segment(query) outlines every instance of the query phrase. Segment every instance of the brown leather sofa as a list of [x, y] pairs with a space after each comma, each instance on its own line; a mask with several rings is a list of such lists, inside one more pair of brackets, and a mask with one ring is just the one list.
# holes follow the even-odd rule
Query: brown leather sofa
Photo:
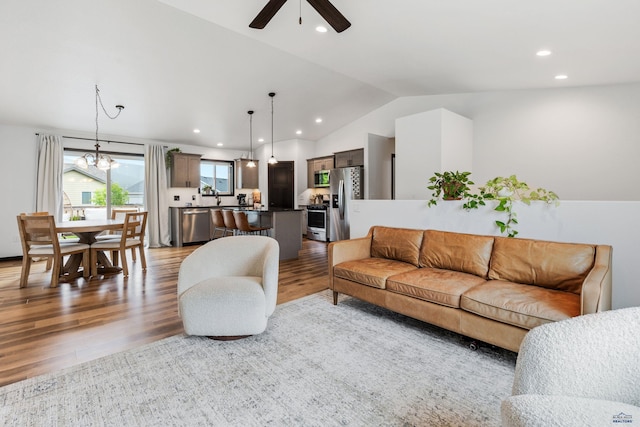
[[539, 325], [572, 317], [611, 309], [611, 274], [612, 246], [570, 243], [466, 234], [433, 230], [420, 230], [373, 226], [366, 237], [335, 242], [329, 244], [329, 286], [333, 293], [334, 304], [338, 303], [338, 294], [343, 293], [475, 339], [517, 352], [523, 338], [529, 330]]

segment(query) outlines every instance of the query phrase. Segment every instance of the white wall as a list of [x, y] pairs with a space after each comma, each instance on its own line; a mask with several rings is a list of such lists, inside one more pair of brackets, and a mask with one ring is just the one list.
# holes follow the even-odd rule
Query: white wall
[[434, 172], [441, 172], [446, 170], [461, 171], [472, 171], [472, 149], [473, 125], [471, 120], [442, 108], [437, 109], [407, 116], [396, 119], [396, 137], [395, 141], [396, 165], [395, 177], [396, 181], [396, 199], [421, 199], [428, 198], [431, 193], [426, 184]]
[[[518, 202], [516, 206], [519, 224], [516, 228], [519, 232], [518, 237], [540, 239], [553, 241], [611, 245], [613, 249], [613, 283], [612, 300], [613, 309], [640, 305], [640, 289], [638, 285], [638, 256], [640, 252], [640, 228], [637, 221], [640, 216], [640, 202], [562, 201], [558, 207], [535, 201], [530, 207]], [[489, 235], [501, 235], [493, 222], [503, 217], [491, 208], [495, 205], [482, 207], [477, 210], [466, 211], [461, 208], [462, 201], [441, 202], [435, 207], [428, 208], [426, 201], [408, 200], [395, 201], [373, 200], [355, 200], [350, 206], [351, 238], [363, 237], [374, 224], [408, 228], [431, 229]]]
[[0, 211], [0, 257], [14, 256], [22, 253], [16, 216], [22, 212], [33, 212], [35, 208], [35, 202], [37, 151], [35, 131], [27, 128], [11, 126], [0, 126], [0, 145], [3, 149], [4, 155], [0, 156], [0, 182], [2, 182], [2, 192], [3, 202]]
[[[444, 108], [473, 120], [473, 180], [479, 185], [496, 176], [515, 174], [532, 185], [544, 187], [556, 191], [563, 200], [640, 200], [640, 169], [636, 164], [640, 156], [640, 83], [620, 85], [442, 95], [399, 98], [368, 114], [317, 142], [315, 155], [320, 156], [343, 150], [363, 147], [357, 145], [369, 133], [390, 137], [395, 136], [395, 119], [402, 117], [439, 108]], [[434, 170], [416, 171], [416, 180], [426, 182]]]

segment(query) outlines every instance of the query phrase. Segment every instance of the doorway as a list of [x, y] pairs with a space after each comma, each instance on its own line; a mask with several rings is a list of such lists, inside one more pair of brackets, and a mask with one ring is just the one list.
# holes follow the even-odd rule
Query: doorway
[[294, 209], [294, 161], [279, 161], [277, 164], [268, 164], [268, 199], [270, 208]]

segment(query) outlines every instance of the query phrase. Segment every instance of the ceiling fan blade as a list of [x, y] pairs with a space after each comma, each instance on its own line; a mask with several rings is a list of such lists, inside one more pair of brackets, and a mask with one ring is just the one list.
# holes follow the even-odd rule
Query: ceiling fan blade
[[254, 19], [249, 25], [250, 28], [259, 29], [263, 29], [284, 4], [288, 0], [269, 0], [269, 1]]
[[335, 31], [339, 33], [345, 30], [351, 26], [351, 23], [331, 4], [329, 0], [307, 0], [310, 5], [333, 27]]

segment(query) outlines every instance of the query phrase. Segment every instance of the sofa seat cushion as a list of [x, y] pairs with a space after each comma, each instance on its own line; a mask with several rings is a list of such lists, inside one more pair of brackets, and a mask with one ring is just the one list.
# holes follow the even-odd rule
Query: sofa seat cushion
[[530, 329], [543, 324], [563, 320], [580, 315], [580, 296], [570, 292], [559, 291], [542, 287], [525, 285], [499, 280], [489, 280], [483, 284], [472, 288], [463, 294], [461, 298], [460, 307], [465, 310], [490, 319], [526, 329]]
[[358, 260], [344, 262], [334, 266], [334, 277], [345, 279], [380, 289], [386, 289], [387, 277], [405, 272], [417, 270], [418, 268], [411, 264], [399, 261], [382, 258], [366, 258]]
[[397, 293], [417, 298], [445, 306], [456, 308], [460, 308], [460, 298], [463, 293], [476, 286], [486, 282], [486, 280], [477, 276], [470, 274], [447, 270], [431, 268], [421, 268], [417, 270], [399, 274], [392, 276], [387, 279], [387, 290]]

